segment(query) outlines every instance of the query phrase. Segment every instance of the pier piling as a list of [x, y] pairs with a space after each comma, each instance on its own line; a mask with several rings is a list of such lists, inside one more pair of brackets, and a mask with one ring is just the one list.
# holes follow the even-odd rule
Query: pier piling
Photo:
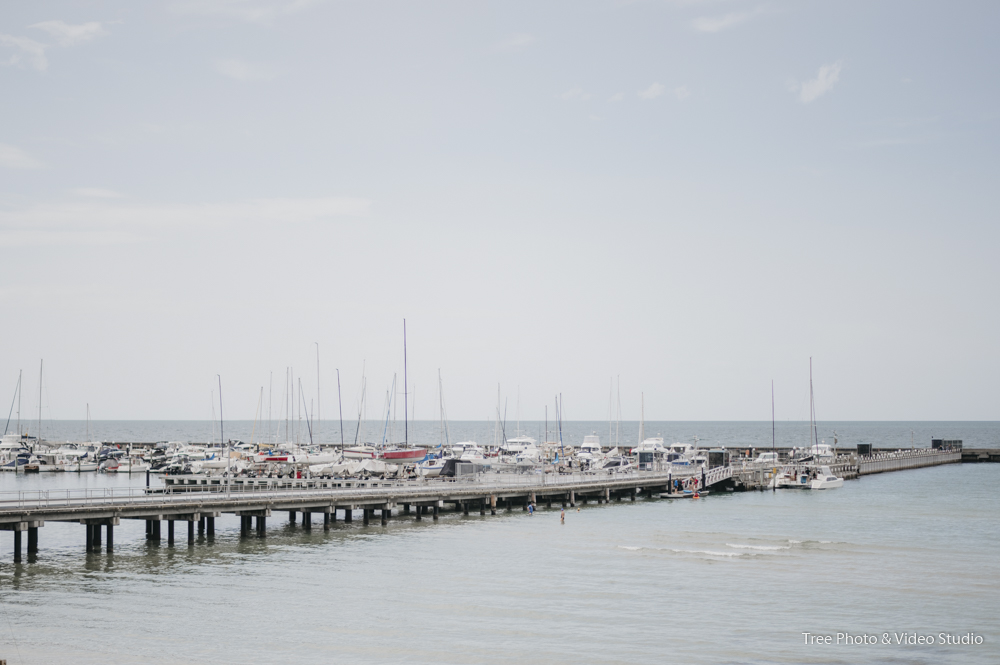
[[27, 545], [27, 553], [30, 555], [37, 553], [38, 549], [38, 527], [29, 527], [27, 531], [28, 532]]
[[368, 508], [364, 508], [363, 511], [363, 524], [364, 526], [368, 526], [370, 522], [370, 511]]
[[[187, 525], [188, 545], [192, 547], [195, 541], [194, 524], [194, 520], [188, 520]], [[245, 530], [241, 535], [245, 536]]]
[[348, 506], [344, 508], [345, 515], [344, 519], [345, 523], [352, 523], [353, 517], [353, 506]]
[[323, 513], [324, 517], [324, 521], [323, 526], [324, 526], [324, 530], [329, 530], [330, 528], [330, 517], [331, 517], [329, 512], [325, 512]]
[[312, 520], [311, 516], [311, 512], [303, 511], [302, 514], [302, 524], [303, 528], [307, 530], [311, 530]]
[[433, 520], [436, 521], [439, 519], [439, 507], [436, 503], [433, 507]]
[[496, 516], [496, 510], [497, 498], [495, 494], [490, 495], [490, 499], [491, 515]]
[[108, 554], [112, 553], [114, 548], [114, 526], [111, 522], [107, 525], [107, 529], [106, 550]]
[[22, 539], [20, 530], [14, 530], [14, 550], [13, 559], [15, 563], [20, 562], [22, 553]]
[[200, 517], [198, 521], [198, 535], [202, 537], [205, 533], [205, 517]]
[[266, 537], [266, 517], [262, 515], [256, 517], [257, 523], [257, 533], [258, 537]]
[[288, 511], [289, 523], [291, 524], [295, 524], [296, 522], [296, 511]]
[[381, 512], [381, 526], [387, 526], [390, 510], [382, 509]]
[[[248, 535], [250, 526], [250, 518], [241, 514], [240, 519], [240, 537], [245, 539]], [[193, 522], [189, 522], [189, 543], [193, 542], [193, 532], [192, 530]]]
[[152, 521], [152, 538], [155, 542], [159, 542], [161, 539], [161, 520], [157, 519]]
[[170, 519], [172, 520], [168, 520], [168, 546], [172, 547], [174, 544], [174, 537], [175, 533], [174, 528], [174, 520]]
[[207, 517], [206, 520], [207, 537], [210, 539], [214, 539], [215, 528], [214, 521], [215, 517]]
[[479, 514], [482, 516], [486, 515], [485, 514], [485, 499], [480, 499], [479, 502]]

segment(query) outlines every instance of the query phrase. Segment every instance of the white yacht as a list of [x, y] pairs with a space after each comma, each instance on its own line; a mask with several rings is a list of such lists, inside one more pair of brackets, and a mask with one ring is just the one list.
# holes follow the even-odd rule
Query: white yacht
[[815, 476], [810, 483], [810, 489], [833, 489], [843, 487], [843, 478], [835, 476], [828, 466], [820, 466], [816, 472]]

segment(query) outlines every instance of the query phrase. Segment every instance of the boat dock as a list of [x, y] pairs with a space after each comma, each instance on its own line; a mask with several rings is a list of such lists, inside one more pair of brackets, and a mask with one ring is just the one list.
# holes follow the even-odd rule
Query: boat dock
[[[39, 547], [39, 529], [49, 522], [71, 522], [85, 526], [86, 551], [114, 551], [114, 529], [124, 518], [146, 521], [146, 539], [157, 542], [165, 537], [170, 546], [184, 534], [176, 534], [175, 522], [186, 525], [188, 543], [193, 545], [196, 531], [210, 539], [214, 536], [215, 519], [226, 513], [240, 517], [241, 537], [265, 537], [267, 518], [284, 511], [292, 523], [301, 517], [302, 528], [311, 529], [313, 513], [322, 514], [324, 529], [340, 519], [350, 524], [358, 510], [365, 525], [377, 516], [384, 527], [393, 517], [436, 518], [442, 509], [495, 515], [498, 510], [528, 509], [529, 505], [552, 507], [629, 500], [667, 493], [674, 480], [697, 479], [697, 488], [720, 487], [730, 490], [759, 490], [768, 488], [774, 466], [757, 464], [746, 458], [736, 458], [725, 466], [617, 473], [536, 474], [485, 473], [449, 478], [386, 479], [372, 478], [266, 478], [195, 475], [167, 477], [163, 488], [135, 488], [92, 490], [44, 490], [0, 493], [0, 530], [14, 533], [14, 561], [22, 560], [22, 532], [27, 532], [27, 553], [31, 561]], [[849, 479], [871, 474], [963, 462], [967, 450], [930, 448], [872, 452], [865, 455], [840, 455], [826, 463], [836, 475]]]
[[39, 529], [49, 522], [78, 523], [86, 527], [86, 551], [114, 549], [114, 528], [123, 519], [145, 520], [147, 540], [175, 542], [175, 522], [186, 524], [188, 542], [194, 544], [196, 525], [199, 534], [214, 537], [214, 520], [225, 513], [240, 517], [242, 537], [266, 535], [267, 518], [284, 511], [293, 523], [300, 513], [303, 527], [311, 529], [313, 513], [322, 514], [324, 529], [337, 521], [352, 522], [357, 510], [366, 526], [376, 514], [384, 527], [393, 516], [414, 515], [417, 521], [426, 515], [435, 520], [445, 506], [468, 515], [470, 510], [478, 510], [480, 515], [536, 505], [606, 503], [666, 492], [671, 481], [697, 477], [702, 488], [729, 481], [733, 470], [727, 466], [687, 473], [665, 472], [637, 472], [618, 474], [582, 474], [548, 475], [484, 474], [466, 478], [401, 480], [261, 479], [262, 484], [179, 486], [150, 491], [145, 488], [93, 490], [47, 490], [0, 493], [0, 530], [14, 531], [14, 561], [21, 560], [21, 532], [28, 532], [27, 554], [31, 557], [38, 552]]

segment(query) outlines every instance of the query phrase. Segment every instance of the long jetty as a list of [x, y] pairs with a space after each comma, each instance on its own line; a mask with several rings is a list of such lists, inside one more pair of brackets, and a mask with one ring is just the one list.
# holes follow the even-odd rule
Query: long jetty
[[[349, 524], [358, 510], [365, 525], [377, 514], [383, 526], [395, 515], [414, 515], [417, 521], [428, 515], [434, 520], [447, 505], [468, 515], [471, 509], [495, 515], [498, 509], [528, 509], [529, 505], [570, 506], [588, 502], [635, 501], [638, 494], [650, 496], [668, 491], [673, 481], [696, 476], [700, 487], [721, 486], [735, 491], [766, 488], [771, 465], [757, 465], [745, 459], [733, 459], [729, 465], [685, 472], [674, 470], [609, 473], [541, 474], [486, 473], [455, 478], [402, 480], [325, 478], [286, 479], [197, 476], [171, 477], [164, 488], [126, 488], [47, 490], [0, 492], [0, 531], [14, 532], [14, 561], [22, 561], [22, 532], [27, 532], [27, 552], [30, 562], [38, 551], [39, 529], [49, 522], [77, 523], [85, 526], [86, 551], [114, 550], [114, 529], [124, 518], [146, 521], [146, 539], [156, 542], [163, 538], [162, 525], [165, 521], [168, 545], [184, 535], [175, 533], [175, 523], [186, 525], [188, 543], [194, 543], [196, 528], [199, 535], [214, 537], [215, 519], [226, 513], [240, 517], [240, 537], [265, 536], [267, 520], [274, 512], [286, 512], [293, 523], [301, 513], [302, 527], [311, 529], [313, 513], [323, 514], [323, 527], [327, 529], [339, 519]], [[915, 449], [839, 456], [829, 467], [844, 478], [885, 472], [963, 462], [963, 450]]]
[[90, 490], [46, 490], [0, 493], [0, 530], [14, 531], [14, 561], [21, 560], [21, 532], [28, 531], [28, 557], [38, 552], [38, 530], [48, 522], [72, 522], [86, 526], [86, 551], [101, 550], [114, 551], [114, 528], [123, 519], [145, 520], [147, 540], [162, 540], [162, 521], [167, 523], [166, 537], [170, 545], [175, 541], [175, 522], [186, 523], [188, 542], [194, 543], [196, 524], [199, 534], [214, 537], [214, 520], [226, 512], [240, 517], [241, 537], [249, 536], [254, 528], [259, 536], [266, 535], [266, 521], [273, 513], [287, 511], [291, 522], [301, 512], [303, 528], [310, 529], [314, 512], [322, 515], [326, 530], [341, 515], [344, 522], [352, 523], [355, 511], [361, 511], [366, 526], [377, 511], [383, 526], [395, 514], [414, 514], [418, 521], [425, 515], [437, 520], [440, 510], [448, 504], [468, 515], [471, 509], [495, 515], [498, 508], [510, 510], [517, 506], [527, 511], [529, 505], [561, 503], [564, 508], [593, 500], [599, 503], [636, 499], [637, 493], [665, 492], [672, 481], [696, 476], [704, 487], [730, 480], [732, 469], [727, 466], [687, 474], [660, 471], [594, 475], [590, 474], [543, 475], [489, 474], [451, 480], [368, 481], [298, 480], [282, 486], [243, 484], [211, 487], [205, 491], [149, 491], [145, 488]]

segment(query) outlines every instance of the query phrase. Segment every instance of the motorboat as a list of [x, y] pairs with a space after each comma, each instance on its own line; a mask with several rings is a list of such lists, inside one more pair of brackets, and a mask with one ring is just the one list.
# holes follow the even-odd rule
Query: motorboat
[[485, 450], [474, 441], [465, 441], [456, 443], [451, 447], [450, 452], [443, 455], [446, 457], [450, 456], [464, 461], [483, 462], [486, 457]]
[[524, 452], [530, 448], [536, 448], [537, 441], [531, 437], [523, 436], [507, 439], [500, 447], [502, 453], [515, 454]]
[[603, 453], [599, 436], [595, 434], [590, 435], [586, 435], [576, 454], [577, 458], [583, 460], [595, 460], [603, 458]]
[[833, 489], [842, 487], [844, 482], [843, 478], [835, 476], [828, 466], [820, 466], [815, 473], [815, 477], [810, 482], [810, 489]]

